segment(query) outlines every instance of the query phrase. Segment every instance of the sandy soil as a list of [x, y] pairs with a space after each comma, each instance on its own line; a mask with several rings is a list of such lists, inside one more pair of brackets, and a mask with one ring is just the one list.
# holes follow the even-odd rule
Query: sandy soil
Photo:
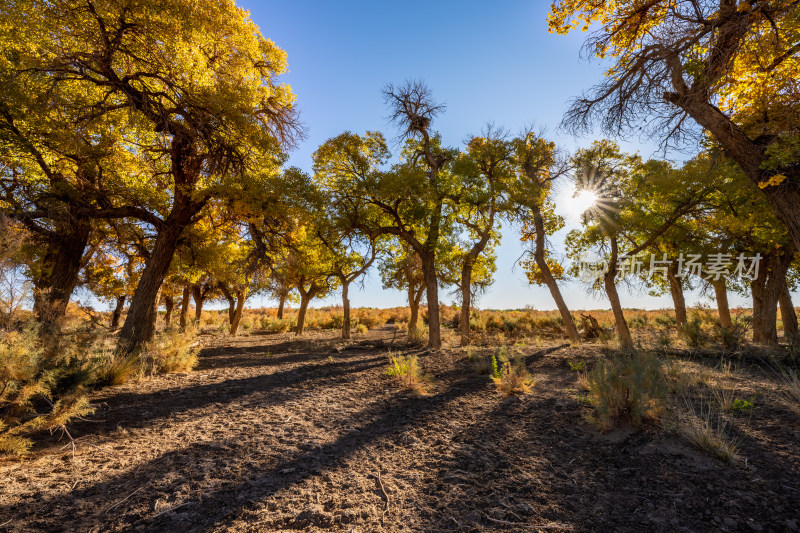
[[[549, 530], [602, 531], [796, 531], [800, 527], [800, 421], [780, 404], [765, 372], [745, 369], [742, 387], [760, 391], [753, 414], [738, 417], [733, 428], [742, 440], [742, 464], [731, 468], [692, 449], [686, 442], [664, 430], [597, 432], [582, 419], [588, 408], [578, 400], [575, 375], [563, 360], [598, 357], [602, 347], [524, 346], [529, 370], [538, 379], [533, 393], [518, 400], [503, 400], [487, 377], [476, 374], [460, 349], [430, 355], [413, 348], [434, 380], [432, 395], [421, 397], [400, 390], [385, 373], [387, 348], [343, 344], [330, 333], [310, 333], [311, 340], [296, 341], [289, 335], [261, 335], [219, 340], [203, 351], [199, 368], [195, 372], [162, 376], [97, 392], [92, 398], [97, 409], [90, 419], [71, 425], [76, 451], [57, 435], [43, 440], [28, 460], [0, 462], [0, 531], [345, 531], [526, 531]], [[370, 332], [369, 338], [391, 340], [391, 329]]]

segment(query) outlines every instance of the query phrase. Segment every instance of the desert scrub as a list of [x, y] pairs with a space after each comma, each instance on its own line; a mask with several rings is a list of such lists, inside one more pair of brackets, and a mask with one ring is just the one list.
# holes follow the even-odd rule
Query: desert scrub
[[0, 334], [0, 453], [24, 455], [33, 443], [28, 436], [35, 431], [63, 428], [70, 419], [87, 414], [92, 411], [84, 392], [84, 386], [91, 378], [86, 361], [77, 357], [94, 339], [89, 337], [65, 336], [45, 342], [39, 335], [38, 328], [33, 324], [20, 331], [5, 331]]
[[360, 334], [364, 334], [368, 333], [369, 329], [369, 328], [366, 324], [360, 323], [355, 327], [355, 329], [356, 333]]
[[101, 386], [114, 386], [123, 384], [136, 379], [140, 377], [142, 370], [142, 361], [138, 352], [128, 353], [111, 349], [106, 349], [101, 355], [95, 358], [94, 365], [95, 384]]
[[198, 361], [198, 343], [193, 335], [168, 330], [157, 337], [146, 346], [144, 357], [152, 373], [167, 373], [193, 370]]
[[701, 404], [699, 409], [695, 409], [691, 401], [685, 398], [686, 412], [680, 419], [678, 423], [678, 428], [681, 435], [697, 448], [707, 454], [729, 464], [735, 463], [738, 458], [739, 442], [728, 435], [729, 431], [729, 424], [720, 413], [715, 413], [710, 405]]
[[650, 353], [618, 353], [607, 359], [602, 359], [586, 374], [585, 383], [593, 409], [590, 419], [602, 430], [608, 430], [622, 423], [629, 423], [635, 426], [641, 425], [645, 420], [657, 418], [662, 410], [666, 389], [661, 362], [656, 356]]
[[695, 317], [684, 323], [680, 331], [682, 337], [688, 346], [692, 348], [699, 348], [705, 345], [708, 340], [708, 336], [703, 328], [703, 324], [700, 318]]
[[389, 367], [386, 371], [386, 375], [392, 377], [398, 381], [403, 387], [421, 395], [427, 394], [430, 381], [430, 378], [422, 373], [417, 356], [404, 356], [400, 354], [394, 354], [390, 353], [388, 356], [389, 360]]
[[800, 376], [795, 372], [786, 371], [782, 374], [783, 388], [782, 394], [784, 402], [789, 409], [799, 417], [800, 417]]
[[[515, 396], [529, 393], [532, 389], [535, 383], [526, 368], [524, 358], [518, 355], [511, 360], [505, 362], [499, 371], [493, 372], [492, 379], [500, 393], [505, 397]], [[492, 360], [496, 367], [496, 360], [493, 356]]]

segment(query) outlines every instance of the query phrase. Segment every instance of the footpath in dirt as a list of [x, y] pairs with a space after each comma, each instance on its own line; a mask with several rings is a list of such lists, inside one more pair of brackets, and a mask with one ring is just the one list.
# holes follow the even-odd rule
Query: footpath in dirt
[[[100, 391], [91, 397], [97, 411], [87, 420], [71, 425], [76, 450], [55, 435], [39, 445], [29, 459], [0, 461], [0, 531], [334, 531], [367, 533], [377, 531], [751, 531], [795, 531], [800, 529], [800, 429], [796, 420], [767, 400], [743, 433], [742, 453], [747, 463], [728, 468], [663, 431], [598, 433], [582, 420], [587, 408], [579, 399], [574, 372], [565, 364], [565, 357], [594, 357], [597, 351], [559, 346], [522, 348], [536, 383], [532, 395], [504, 401], [486, 375], [477, 375], [461, 349], [429, 355], [418, 349], [395, 346], [407, 353], [420, 353], [420, 361], [433, 380], [431, 395], [419, 397], [402, 390], [385, 374], [388, 348], [341, 344], [332, 333], [312, 333], [312, 339], [297, 341], [288, 335], [259, 335], [219, 341], [203, 350], [197, 371], [156, 377]], [[389, 329], [370, 332], [370, 339], [391, 341]]]

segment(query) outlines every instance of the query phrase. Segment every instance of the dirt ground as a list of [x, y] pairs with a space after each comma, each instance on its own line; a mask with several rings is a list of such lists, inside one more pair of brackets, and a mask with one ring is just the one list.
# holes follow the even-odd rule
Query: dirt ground
[[[597, 357], [602, 347], [524, 346], [528, 369], [537, 379], [532, 395], [504, 401], [486, 375], [477, 375], [461, 349], [431, 355], [412, 348], [433, 378], [432, 394], [421, 397], [403, 391], [385, 373], [387, 348], [343, 343], [326, 331], [296, 342], [290, 334], [260, 335], [210, 341], [195, 372], [160, 376], [94, 393], [95, 415], [71, 426], [77, 449], [55, 435], [42, 441], [29, 459], [0, 462], [0, 531], [345, 531], [526, 531], [549, 530], [602, 531], [797, 531], [800, 527], [800, 421], [780, 403], [765, 371], [743, 369], [743, 387], [759, 394], [752, 413], [738, 417], [733, 428], [742, 441], [742, 463], [731, 468], [704, 455], [664, 429], [599, 433], [583, 420], [588, 407], [579, 400], [575, 374], [564, 360]], [[370, 332], [368, 338], [392, 340], [391, 328]]]

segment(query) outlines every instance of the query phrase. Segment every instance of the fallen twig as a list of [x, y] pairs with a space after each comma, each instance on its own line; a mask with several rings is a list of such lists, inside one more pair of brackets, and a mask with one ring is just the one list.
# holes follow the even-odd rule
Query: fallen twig
[[380, 488], [385, 499], [385, 508], [382, 514], [386, 514], [389, 510], [390, 504], [390, 500], [389, 496], [384, 487], [379, 468], [376, 475]]
[[518, 522], [512, 522], [493, 518], [484, 513], [484, 517], [491, 522], [503, 525], [526, 529], [552, 529], [573, 530], [572, 526], [563, 524], [547, 524], [541, 525], [529, 524]]
[[157, 518], [162, 515], [173, 511], [177, 509], [185, 506], [189, 504], [191, 502], [186, 502], [169, 508], [164, 510], [149, 518], [151, 520]]
[[108, 513], [111, 510], [117, 507], [129, 499], [135, 494], [144, 488], [147, 485], [143, 485], [138, 488], [129, 494], [124, 498], [113, 504], [104, 510], [103, 513], [104, 514]]

